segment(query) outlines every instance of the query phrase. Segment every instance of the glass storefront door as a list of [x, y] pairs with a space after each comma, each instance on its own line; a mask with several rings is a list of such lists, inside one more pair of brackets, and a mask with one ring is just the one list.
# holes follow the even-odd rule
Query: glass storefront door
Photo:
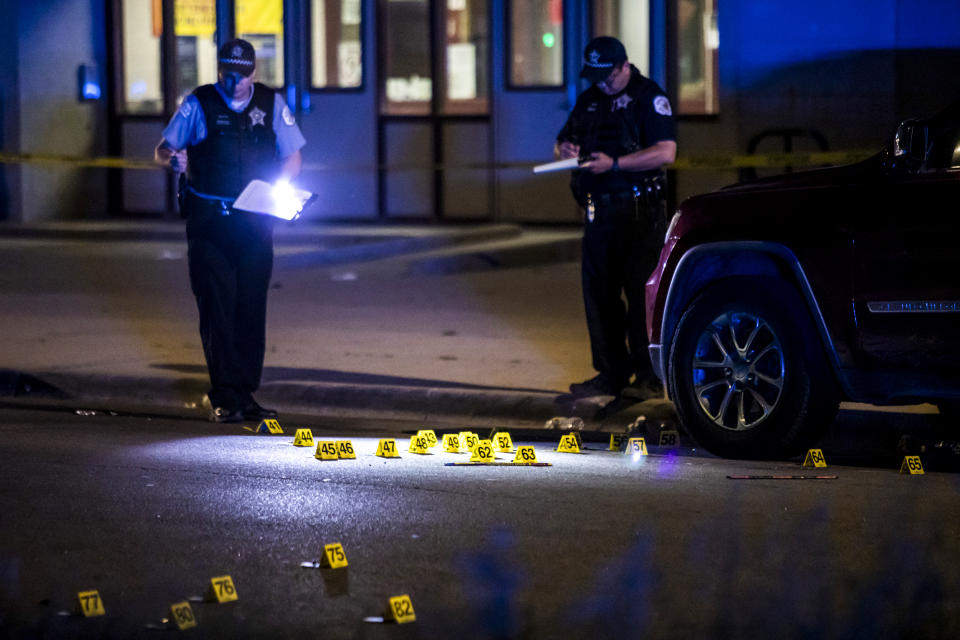
[[489, 218], [492, 214], [492, 199], [490, 93], [489, 8], [487, 0], [380, 0], [378, 17], [381, 24], [379, 86], [381, 158], [381, 212], [388, 217], [415, 218]]

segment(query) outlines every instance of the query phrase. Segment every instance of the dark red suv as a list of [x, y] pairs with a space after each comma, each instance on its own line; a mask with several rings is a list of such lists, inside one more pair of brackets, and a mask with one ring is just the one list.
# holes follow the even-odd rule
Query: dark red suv
[[672, 219], [658, 265], [645, 287], [651, 359], [688, 433], [705, 449], [728, 458], [781, 457], [800, 453], [819, 438], [833, 421], [840, 399], [884, 405], [932, 401], [947, 415], [960, 407], [960, 106], [959, 102], [931, 119], [902, 122], [886, 149], [858, 164], [795, 173], [735, 185], [684, 201]]

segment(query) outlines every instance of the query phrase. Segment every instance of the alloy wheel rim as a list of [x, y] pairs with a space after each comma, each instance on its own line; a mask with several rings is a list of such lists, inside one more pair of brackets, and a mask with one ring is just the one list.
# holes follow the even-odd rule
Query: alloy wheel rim
[[785, 371], [785, 365], [781, 343], [773, 328], [761, 317], [747, 312], [731, 311], [718, 316], [707, 326], [698, 339], [692, 362], [692, 379], [694, 391], [702, 411], [716, 426], [733, 431], [744, 431], [758, 426], [776, 409], [783, 395]]

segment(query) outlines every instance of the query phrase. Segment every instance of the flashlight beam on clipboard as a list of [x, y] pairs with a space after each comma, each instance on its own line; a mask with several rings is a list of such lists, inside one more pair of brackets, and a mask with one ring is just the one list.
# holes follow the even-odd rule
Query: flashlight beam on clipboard
[[302, 189], [298, 189], [285, 180], [279, 180], [273, 184], [260, 180], [252, 180], [244, 189], [233, 204], [233, 208], [245, 211], [271, 216], [285, 220], [296, 220], [307, 206], [317, 199], [318, 195]]
[[576, 169], [580, 167], [579, 158], [570, 158], [568, 159], [542, 164], [533, 167], [533, 173], [536, 174], [546, 173]]

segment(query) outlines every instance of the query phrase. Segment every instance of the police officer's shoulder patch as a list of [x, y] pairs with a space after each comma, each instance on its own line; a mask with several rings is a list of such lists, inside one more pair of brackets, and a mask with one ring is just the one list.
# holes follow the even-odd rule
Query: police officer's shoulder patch
[[654, 98], [653, 103], [654, 108], [657, 113], [664, 116], [668, 116], [672, 115], [672, 110], [668, 98], [662, 95], [659, 95]]
[[288, 106], [284, 105], [282, 112], [282, 119], [285, 125], [291, 126], [295, 124], [295, 119], [293, 115]]
[[188, 95], [182, 102], [178, 111], [181, 116], [185, 118], [189, 118], [193, 110], [194, 106], [192, 101]]

